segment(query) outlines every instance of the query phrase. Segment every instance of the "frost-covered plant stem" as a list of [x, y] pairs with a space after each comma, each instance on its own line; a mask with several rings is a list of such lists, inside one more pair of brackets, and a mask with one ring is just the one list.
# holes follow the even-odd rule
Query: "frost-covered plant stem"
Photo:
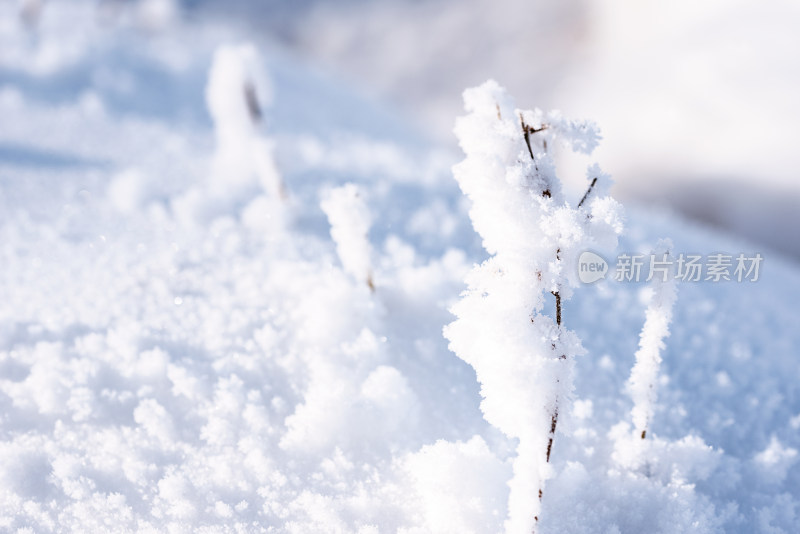
[[287, 199], [287, 190], [273, 159], [273, 142], [261, 134], [263, 118], [262, 106], [269, 103], [270, 96], [268, 79], [262, 67], [262, 61], [255, 47], [251, 45], [221, 46], [216, 50], [206, 89], [206, 97], [208, 108], [214, 123], [217, 145], [212, 164], [211, 191], [218, 200], [231, 198], [236, 201], [252, 196], [254, 186], [259, 186], [275, 199]]
[[646, 318], [640, 336], [639, 348], [635, 355], [635, 361], [628, 384], [630, 394], [634, 402], [632, 418], [636, 434], [645, 439], [652, 419], [657, 393], [656, 389], [661, 361], [660, 351], [664, 348], [664, 339], [669, 336], [669, 327], [672, 317], [672, 310], [676, 297], [676, 283], [672, 272], [667, 261], [672, 245], [669, 240], [662, 240], [657, 245], [651, 256], [651, 261], [661, 261], [666, 267], [662, 275], [654, 275], [651, 282], [652, 294], [646, 313]]
[[372, 252], [368, 237], [371, 221], [371, 215], [361, 192], [356, 184], [348, 183], [329, 191], [323, 196], [321, 207], [327, 216], [331, 227], [331, 235], [335, 242], [338, 255], [345, 271], [358, 280], [365, 282], [371, 291], [376, 291], [373, 279], [371, 258]]
[[[558, 399], [556, 396], [555, 403], [551, 417], [551, 422], [550, 431], [546, 453], [546, 461], [549, 463], [552, 450], [552, 446], [554, 439], [557, 427], [559, 412]], [[557, 291], [552, 293], [554, 294], [556, 301], [556, 322], [560, 332], [561, 326], [561, 298], [559, 292]], [[560, 359], [566, 359], [566, 355], [561, 355]], [[540, 499], [542, 492], [540, 489]]]
[[[559, 397], [556, 395], [550, 418], [550, 426], [546, 450], [545, 461], [549, 464], [558, 423], [559, 415]], [[526, 124], [521, 113], [520, 119], [524, 140], [535, 169], [538, 173], [538, 168], [534, 154], [531, 146], [530, 135], [546, 130], [548, 125], [544, 124], [539, 128], [533, 128]], [[551, 292], [555, 300], [555, 314], [556, 324], [558, 331], [558, 338], [560, 338], [562, 323], [562, 303], [560, 291], [557, 289]], [[597, 182], [598, 177], [594, 176], [585, 193], [578, 204], [579, 209], [586, 200]], [[543, 483], [538, 490], [538, 498], [541, 506], [544, 494]], [[549, 198], [551, 194], [548, 186], [542, 191], [542, 195]], [[556, 261], [560, 263], [560, 247], [556, 251]], [[561, 354], [558, 359], [567, 360], [566, 354]], [[539, 520], [538, 515], [534, 515], [534, 519], [535, 525]], [[543, 140], [543, 148], [546, 152], [546, 140]], [[560, 377], [556, 377], [556, 383], [560, 383]]]
[[[577, 285], [577, 258], [584, 249], [613, 247], [622, 228], [620, 206], [606, 194], [610, 179], [595, 164], [587, 172], [593, 182], [579, 206], [573, 207], [565, 200], [548, 146], [558, 139], [575, 150], [590, 153], [600, 139], [593, 124], [566, 120], [556, 113], [516, 110], [505, 90], [492, 81], [463, 93], [468, 114], [458, 120], [455, 130], [467, 158], [453, 168], [455, 178], [472, 203], [470, 218], [491, 257], [468, 276], [468, 289], [452, 310], [458, 318], [444, 329], [452, 350], [476, 370], [483, 398], [481, 405], [486, 420], [518, 442], [510, 488], [506, 532], [530, 534], [538, 524], [545, 481], [553, 475], [550, 461], [559, 418], [568, 413], [572, 391], [572, 373], [575, 357], [584, 352], [578, 337], [562, 325], [562, 306]], [[555, 314], [543, 311], [551, 293], [555, 299]]]

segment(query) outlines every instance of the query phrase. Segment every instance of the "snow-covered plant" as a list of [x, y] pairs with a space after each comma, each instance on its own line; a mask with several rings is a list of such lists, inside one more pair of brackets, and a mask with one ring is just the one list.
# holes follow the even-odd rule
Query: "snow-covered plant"
[[639, 348], [635, 355], [635, 363], [628, 382], [628, 388], [634, 404], [631, 414], [635, 432], [641, 439], [645, 439], [651, 422], [657, 395], [657, 381], [661, 359], [660, 352], [664, 347], [664, 339], [669, 336], [669, 327], [672, 317], [672, 309], [676, 299], [677, 289], [669, 258], [672, 245], [669, 240], [662, 240], [656, 246], [651, 256], [651, 269], [652, 275], [651, 286], [652, 292], [646, 313], [646, 318], [640, 336]]
[[566, 328], [562, 307], [578, 283], [577, 258], [584, 250], [613, 248], [622, 229], [621, 206], [607, 194], [611, 178], [594, 165], [588, 169], [589, 186], [585, 195], [574, 205], [565, 199], [551, 150], [557, 141], [578, 152], [590, 153], [601, 138], [594, 123], [567, 120], [559, 114], [515, 109], [511, 97], [492, 80], [463, 92], [467, 115], [458, 119], [454, 130], [467, 157], [453, 168], [455, 179], [471, 201], [470, 218], [491, 257], [467, 275], [468, 290], [451, 310], [458, 318], [444, 329], [452, 350], [475, 369], [483, 398], [481, 407], [487, 421], [518, 442], [508, 503], [506, 533], [530, 533], [536, 529], [546, 480], [551, 476], [550, 460], [559, 418], [570, 411], [574, 359], [585, 351], [575, 333]]
[[269, 83], [261, 65], [261, 58], [253, 45], [221, 46], [215, 52], [206, 90], [207, 105], [214, 123], [217, 146], [212, 165], [211, 182], [212, 193], [223, 199], [236, 197], [259, 185], [274, 198], [285, 197], [286, 193], [284, 184], [274, 162], [272, 141], [259, 133], [262, 117], [262, 107], [270, 101]]
[[371, 290], [374, 290], [371, 262], [371, 248], [368, 238], [368, 234], [371, 223], [371, 218], [369, 210], [356, 184], [349, 183], [326, 192], [320, 205], [328, 218], [331, 228], [331, 236], [336, 244], [337, 252], [344, 270], [356, 279], [365, 282]]
[[224, 46], [215, 51], [206, 87], [206, 103], [213, 122], [216, 145], [211, 161], [211, 168], [206, 181], [191, 188], [171, 202], [177, 220], [188, 226], [223, 215], [230, 215], [232, 211], [242, 209], [242, 218], [247, 226], [261, 230], [282, 228], [289, 213], [283, 201], [287, 198], [286, 188], [273, 157], [274, 148], [272, 140], [263, 134], [263, 109], [271, 100], [269, 80], [262, 66], [262, 60], [253, 45]]

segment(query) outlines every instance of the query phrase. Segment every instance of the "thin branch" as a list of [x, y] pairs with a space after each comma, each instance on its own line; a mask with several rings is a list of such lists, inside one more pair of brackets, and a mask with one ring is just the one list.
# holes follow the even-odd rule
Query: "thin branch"
[[[531, 127], [525, 123], [522, 113], [520, 113], [520, 122], [524, 138], [528, 151], [533, 163], [537, 176], [539, 173], [538, 165], [532, 149], [530, 139], [530, 134], [540, 132], [548, 128], [548, 125], [544, 124], [538, 128]], [[546, 187], [542, 192], [542, 196], [549, 198], [552, 196], [549, 187]], [[543, 140], [544, 149], [547, 150], [546, 140]]]
[[[530, 140], [530, 136], [531, 130], [529, 126], [525, 122], [522, 113], [520, 113], [520, 122], [523, 132], [525, 142], [529, 152], [530, 156], [534, 163], [535, 168], [536, 166], [536, 161], [531, 147]], [[538, 174], [538, 166], [536, 169]]]
[[262, 111], [256, 94], [254, 85], [248, 80], [244, 85], [244, 97], [250, 117], [253, 123], [258, 123], [262, 117]]
[[[554, 411], [551, 416], [551, 424], [548, 435], [548, 441], [546, 449], [546, 462], [549, 464], [559, 416], [558, 399], [556, 395]], [[560, 291], [553, 291], [552, 294], [554, 295], [556, 304], [556, 323], [559, 328], [559, 336], [562, 323], [562, 308]], [[539, 519], [537, 514], [534, 518], [535, 523], [532, 534], [535, 534]], [[538, 494], [540, 505], [543, 497], [543, 491], [540, 486]], [[560, 247], [556, 252], [556, 257], [557, 261], [561, 261], [560, 254]], [[566, 355], [563, 354], [558, 358], [566, 360]], [[553, 343], [553, 349], [556, 350], [556, 345]], [[557, 382], [561, 381], [557, 378]]]
[[[532, 160], [533, 160], [536, 165], [535, 159], [530, 142], [530, 134], [540, 132], [547, 129], [549, 125], [545, 124], [538, 128], [535, 128], [530, 126], [525, 123], [522, 113], [520, 113], [520, 123], [523, 131], [525, 142]], [[545, 148], [546, 146], [546, 140], [545, 142]], [[498, 113], [499, 115], [499, 108]]]
[[556, 408], [551, 418], [551, 424], [549, 437], [546, 454], [546, 460], [548, 464], [550, 460], [551, 451], [558, 420], [558, 409]]
[[587, 190], [581, 199], [577, 206], [579, 208], [583, 205], [586, 200], [596, 184], [598, 179], [597, 177], [594, 177]]
[[559, 327], [561, 326], [561, 314], [562, 316], [561, 297], [559, 291], [555, 291], [551, 293], [554, 295], [556, 302], [556, 322]]

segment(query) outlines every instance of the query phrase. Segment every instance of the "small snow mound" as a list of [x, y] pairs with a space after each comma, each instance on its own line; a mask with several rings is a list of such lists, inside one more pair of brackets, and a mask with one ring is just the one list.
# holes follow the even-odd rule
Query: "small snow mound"
[[798, 450], [794, 448], [785, 446], [773, 435], [768, 446], [762, 451], [755, 455], [753, 461], [761, 477], [768, 482], [774, 484], [779, 484], [783, 482], [789, 471], [795, 464], [798, 460]]
[[465, 442], [451, 442], [440, 440], [403, 459], [403, 467], [409, 479], [425, 522], [417, 529], [410, 532], [434, 532], [438, 534], [460, 534], [502, 531], [502, 520], [505, 514], [505, 497], [507, 493], [505, 482], [509, 474], [507, 465], [495, 456], [480, 436], [475, 436]]

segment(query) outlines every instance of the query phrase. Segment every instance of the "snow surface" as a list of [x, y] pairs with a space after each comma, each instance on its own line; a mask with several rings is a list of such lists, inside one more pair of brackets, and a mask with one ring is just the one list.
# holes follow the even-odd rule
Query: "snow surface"
[[[221, 532], [494, 533], [503, 531], [517, 442], [492, 429], [482, 418], [478, 383], [471, 368], [449, 351], [442, 333], [472, 265], [486, 260], [449, 167], [463, 157], [425, 143], [392, 112], [272, 49], [259, 51], [274, 97], [250, 136], [268, 141], [288, 198], [280, 201], [262, 180], [248, 182], [252, 192], [215, 204], [212, 194], [220, 136], [204, 99], [219, 45], [241, 46], [219, 27], [183, 24], [164, 2], [151, 2], [149, 23], [143, 24], [138, 5], [100, 16], [91, 3], [48, 2], [36, 27], [21, 20], [12, 1], [0, 5], [0, 265], [0, 530], [10, 532]], [[800, 523], [800, 367], [797, 356], [798, 267], [768, 253], [758, 282], [681, 283], [659, 372], [658, 395], [644, 453], [632, 439], [631, 400], [626, 390], [647, 305], [644, 285], [604, 282], [577, 288], [563, 311], [564, 323], [580, 338], [586, 353], [575, 361], [573, 409], [559, 423], [538, 532], [589, 533], [690, 532], [793, 533]], [[672, 215], [630, 207], [619, 251], [648, 253], [660, 237], [671, 236], [676, 253], [760, 252], [749, 245], [689, 224]], [[373, 219], [368, 235], [374, 290], [344, 269], [321, 204], [329, 191], [346, 183], [356, 184]], [[187, 197], [218, 212], [181, 210]], [[563, 191], [575, 203], [583, 193]]]

